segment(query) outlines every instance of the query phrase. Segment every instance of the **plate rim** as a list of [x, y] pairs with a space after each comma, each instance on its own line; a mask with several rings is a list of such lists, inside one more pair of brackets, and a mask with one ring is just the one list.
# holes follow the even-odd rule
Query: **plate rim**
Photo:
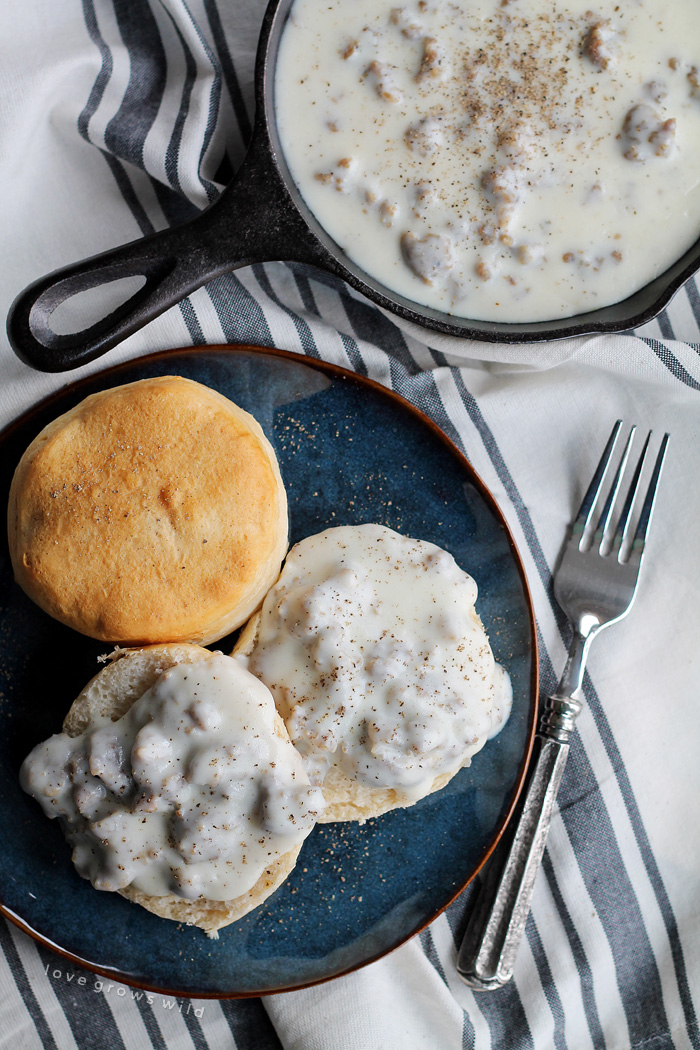
[[94, 371], [62, 386], [28, 407], [0, 430], [0, 444], [11, 438], [14, 433], [56, 402], [106, 377], [143, 365], [159, 362], [182, 355], [195, 355], [200, 352], [231, 354], [253, 353], [295, 362], [343, 381], [369, 388], [399, 405], [432, 433], [467, 470], [480, 494], [502, 527], [518, 572], [528, 613], [532, 663], [530, 674], [530, 706], [527, 745], [518, 774], [511, 804], [497, 828], [490, 846], [479, 864], [449, 898], [428, 918], [389, 947], [382, 949], [363, 960], [338, 972], [303, 982], [261, 991], [198, 991], [178, 990], [145, 982], [137, 976], [84, 959], [78, 954], [62, 947], [34, 928], [24, 918], [0, 901], [0, 914], [37, 942], [62, 958], [92, 973], [144, 991], [177, 998], [211, 1000], [256, 998], [314, 987], [350, 974], [387, 956], [426, 929], [459, 897], [482, 870], [500, 842], [512, 818], [523, 790], [531, 759], [537, 727], [539, 699], [539, 657], [536, 621], [532, 596], [523, 561], [508, 523], [493, 494], [465, 455], [432, 418], [396, 391], [367, 376], [331, 362], [275, 347], [244, 343], [216, 343], [162, 349], [134, 357]]

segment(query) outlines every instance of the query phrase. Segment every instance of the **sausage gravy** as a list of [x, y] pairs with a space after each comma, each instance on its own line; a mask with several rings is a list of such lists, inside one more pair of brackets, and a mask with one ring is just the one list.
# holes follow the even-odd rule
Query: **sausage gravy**
[[284, 155], [305, 202], [346, 254], [369, 275], [410, 300], [460, 317], [507, 322], [543, 321], [574, 315], [623, 300], [662, 272], [700, 237], [700, 5], [648, 0], [593, 7], [588, 0], [324, 0], [295, 0], [281, 40], [276, 73], [276, 114]]
[[264, 685], [228, 655], [216, 654], [209, 659], [170, 667], [117, 722], [105, 716], [80, 737], [60, 733], [39, 744], [25, 760], [19, 777], [23, 788], [38, 800], [48, 817], [59, 817], [71, 846], [76, 869], [98, 889], [117, 890], [130, 885], [154, 897], [171, 894], [188, 899], [233, 900], [250, 890], [273, 860], [292, 849], [309, 834], [324, 803], [319, 789], [311, 787], [292, 744], [274, 733], [275, 703]]

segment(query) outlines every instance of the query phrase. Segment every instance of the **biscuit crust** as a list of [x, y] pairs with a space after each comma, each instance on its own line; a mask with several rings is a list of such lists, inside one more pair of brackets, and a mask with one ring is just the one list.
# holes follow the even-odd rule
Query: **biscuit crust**
[[16, 581], [45, 612], [87, 636], [127, 646], [167, 641], [213, 642], [236, 628], [251, 615], [277, 577], [288, 543], [287, 499], [274, 450], [254, 418], [214, 390], [176, 375], [138, 381], [91, 395], [72, 410], [53, 421], [33, 441], [19, 462], [11, 487], [8, 511], [9, 546]]

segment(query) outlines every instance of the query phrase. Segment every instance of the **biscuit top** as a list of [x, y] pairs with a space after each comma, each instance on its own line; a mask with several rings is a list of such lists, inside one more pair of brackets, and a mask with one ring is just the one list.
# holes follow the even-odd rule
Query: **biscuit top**
[[56, 734], [36, 747], [23, 763], [20, 778], [23, 788], [37, 799], [48, 816], [61, 818], [78, 872], [98, 889], [115, 891], [130, 886], [154, 896], [175, 895], [186, 899], [231, 900], [250, 890], [270, 864], [306, 839], [324, 802], [318, 788], [311, 788], [299, 758], [278, 719], [272, 698], [265, 686], [230, 657], [206, 652], [200, 660], [171, 667], [117, 720], [97, 715], [83, 735]]
[[495, 662], [488, 638], [474, 607], [478, 591], [473, 579], [458, 567], [451, 554], [430, 543], [406, 538], [378, 524], [337, 527], [301, 541], [290, 551], [280, 578], [263, 603], [257, 641], [247, 665], [269, 687], [313, 783], [322, 783], [329, 768], [338, 766], [348, 778], [372, 788], [393, 788], [415, 802], [431, 790], [437, 777], [455, 773], [503, 726], [511, 706], [511, 684], [505, 671]]
[[274, 452], [256, 420], [217, 392], [182, 377], [156, 377], [94, 394], [46, 427], [29, 446], [17, 468], [10, 492], [8, 528], [11, 555], [17, 581], [45, 611], [86, 635], [125, 644], [188, 640], [205, 643], [223, 636], [250, 616], [276, 577], [288, 543], [286, 498]]

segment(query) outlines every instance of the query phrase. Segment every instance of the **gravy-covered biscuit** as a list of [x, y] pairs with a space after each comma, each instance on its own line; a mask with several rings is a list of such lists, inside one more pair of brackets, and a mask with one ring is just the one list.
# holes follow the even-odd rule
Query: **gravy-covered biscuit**
[[98, 889], [115, 891], [160, 916], [195, 925], [212, 935], [262, 903], [288, 876], [324, 802], [318, 789], [312, 789], [267, 688], [231, 658], [187, 643], [121, 651], [83, 690], [64, 719], [63, 732], [36, 746], [21, 767], [21, 786], [35, 798], [48, 816], [58, 818], [72, 848], [75, 868]]
[[216, 391], [176, 375], [143, 380], [94, 394], [44, 428], [23, 455], [12, 482], [8, 512], [9, 545], [16, 581], [50, 615], [88, 636], [125, 645], [184, 640], [205, 644], [223, 637], [250, 617], [277, 576], [287, 545], [287, 501], [274, 450], [255, 419]]
[[475, 609], [477, 586], [448, 553], [431, 543], [410, 539], [377, 524], [332, 528], [303, 540], [291, 549], [280, 577], [239, 638], [234, 655], [268, 686], [312, 783], [322, 788], [327, 807], [320, 821], [364, 819], [410, 804], [443, 787], [503, 725], [510, 712], [512, 692], [507, 672], [496, 663], [484, 628]]

